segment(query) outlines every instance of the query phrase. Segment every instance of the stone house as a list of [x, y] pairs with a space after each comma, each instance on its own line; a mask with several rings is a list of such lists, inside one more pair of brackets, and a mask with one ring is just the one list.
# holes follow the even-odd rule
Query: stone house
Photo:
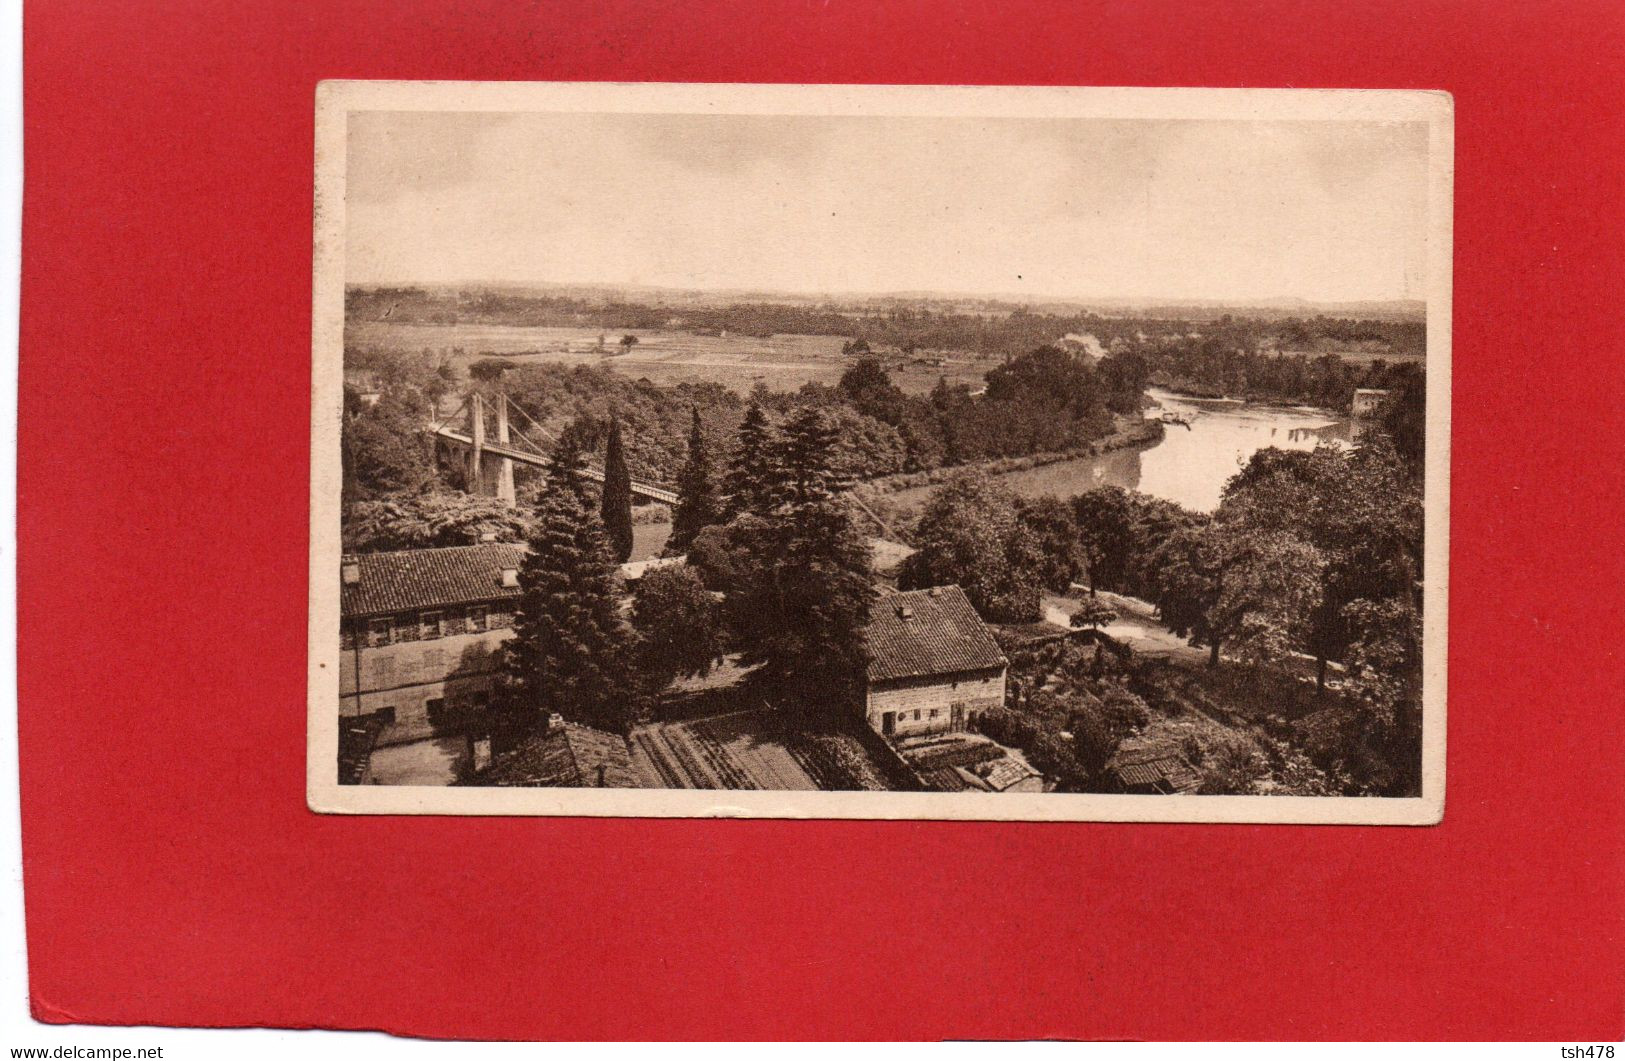
[[888, 595], [875, 601], [866, 633], [871, 658], [867, 670], [865, 708], [867, 723], [885, 738], [965, 729], [981, 712], [1004, 704], [1007, 661], [962, 589], [951, 585]]
[[518, 572], [525, 551], [521, 546], [504, 543], [351, 555], [341, 560], [340, 720], [371, 720], [378, 724], [378, 744], [391, 744], [457, 733], [488, 705], [497, 647], [512, 634], [513, 613], [520, 595]]

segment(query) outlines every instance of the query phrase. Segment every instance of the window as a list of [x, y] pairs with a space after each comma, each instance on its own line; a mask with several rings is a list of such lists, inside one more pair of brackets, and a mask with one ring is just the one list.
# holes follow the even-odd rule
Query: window
[[396, 617], [394, 629], [394, 640], [398, 643], [404, 643], [419, 640], [419, 627], [416, 619], [410, 612]]
[[430, 639], [440, 636], [440, 630], [441, 612], [423, 612], [420, 617], [420, 634], [423, 639]]
[[437, 698], [426, 700], [425, 705], [427, 717], [430, 724], [437, 727], [443, 724], [445, 716], [445, 703], [443, 699]]
[[340, 645], [341, 651], [349, 651], [354, 649], [356, 641], [356, 631], [351, 623], [344, 623], [341, 627]]
[[487, 629], [487, 609], [483, 606], [474, 606], [468, 610], [468, 626], [471, 632], [480, 632]]
[[939, 709], [930, 709], [929, 713], [929, 717], [933, 719], [937, 718], [939, 714]]
[[921, 719], [921, 712], [919, 709], [915, 709], [913, 713], [913, 719], [917, 721]]
[[373, 717], [387, 725], [395, 723], [395, 708], [391, 706], [375, 709], [372, 713]]
[[368, 646], [375, 647], [388, 645], [391, 639], [390, 634], [391, 628], [389, 619], [385, 617], [368, 620]]

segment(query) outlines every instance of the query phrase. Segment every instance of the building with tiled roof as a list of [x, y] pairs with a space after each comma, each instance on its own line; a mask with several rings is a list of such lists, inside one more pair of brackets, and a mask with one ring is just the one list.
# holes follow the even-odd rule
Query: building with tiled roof
[[478, 786], [527, 787], [639, 787], [626, 739], [617, 734], [555, 719], [546, 732], [530, 737], [513, 750], [497, 757], [487, 768], [467, 783]]
[[512, 634], [512, 617], [521, 592], [517, 576], [525, 552], [519, 545], [489, 544], [344, 556], [340, 568], [341, 616], [340, 715], [347, 722], [368, 718], [379, 723], [378, 744], [383, 745], [461, 734], [488, 706], [496, 648]]
[[1131, 738], [1122, 742], [1106, 765], [1105, 772], [1120, 792], [1132, 794], [1185, 794], [1197, 792], [1202, 782], [1201, 775], [1175, 746], [1168, 744]]
[[869, 725], [886, 737], [964, 729], [984, 710], [1003, 705], [1007, 662], [988, 628], [958, 585], [891, 594], [874, 602], [866, 632], [869, 655], [865, 709]]

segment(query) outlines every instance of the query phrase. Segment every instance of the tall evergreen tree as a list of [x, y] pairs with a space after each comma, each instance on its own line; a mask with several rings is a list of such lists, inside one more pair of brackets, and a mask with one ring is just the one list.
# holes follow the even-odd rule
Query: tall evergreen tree
[[612, 419], [609, 430], [605, 463], [605, 478], [602, 491], [600, 513], [611, 555], [617, 564], [626, 562], [630, 557], [633, 545], [630, 474], [625, 457], [619, 420]]
[[838, 470], [835, 457], [839, 433], [831, 421], [817, 407], [805, 406], [792, 415], [784, 425], [780, 436], [772, 448], [775, 458], [769, 473], [768, 497], [774, 505], [804, 506], [829, 500], [850, 485], [850, 480]]
[[709, 453], [702, 432], [698, 408], [692, 411], [692, 424], [688, 444], [686, 461], [677, 481], [678, 500], [673, 516], [672, 534], [666, 547], [667, 555], [675, 555], [685, 552], [699, 531], [720, 521], [719, 503], [712, 475]]
[[845, 710], [860, 693], [867, 653], [864, 637], [873, 590], [870, 552], [847, 500], [836, 495], [843, 483], [835, 468], [836, 433], [815, 410], [807, 409], [793, 417], [758, 483], [767, 506], [729, 524], [732, 566], [738, 576], [727, 600], [728, 620], [747, 663], [762, 663], [762, 677], [779, 687], [784, 703], [805, 710]]
[[634, 706], [629, 697], [631, 666], [628, 631], [620, 616], [613, 578], [614, 566], [587, 492], [582, 453], [571, 445], [560, 445], [556, 450], [535, 514], [535, 529], [519, 574], [521, 594], [514, 622], [514, 636], [503, 647], [504, 680], [498, 705], [510, 737], [520, 735], [554, 712], [571, 719], [611, 728], [624, 728], [631, 722]]
[[776, 455], [774, 433], [759, 403], [752, 401], [737, 433], [735, 450], [724, 481], [724, 518], [731, 519], [745, 512], [765, 513], [773, 503], [774, 464]]

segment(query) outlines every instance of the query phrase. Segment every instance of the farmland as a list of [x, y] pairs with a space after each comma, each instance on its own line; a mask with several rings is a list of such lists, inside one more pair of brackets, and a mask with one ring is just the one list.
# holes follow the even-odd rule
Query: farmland
[[[718, 382], [743, 395], [759, 384], [776, 391], [792, 391], [811, 381], [833, 386], [852, 361], [841, 354], [843, 340], [840, 336], [778, 334], [763, 338], [738, 335], [706, 335], [683, 329], [600, 329], [475, 323], [445, 324], [352, 320], [347, 324], [346, 345], [353, 348], [443, 356], [464, 375], [469, 364], [484, 357], [500, 356], [518, 364], [547, 363], [597, 365], [663, 385]], [[889, 359], [894, 382], [906, 392], [924, 395], [943, 377], [980, 387], [984, 373], [997, 361], [965, 354], [947, 355], [940, 365], [919, 363], [898, 355]], [[622, 335], [634, 335], [638, 342], [623, 354], [619, 341]]]

